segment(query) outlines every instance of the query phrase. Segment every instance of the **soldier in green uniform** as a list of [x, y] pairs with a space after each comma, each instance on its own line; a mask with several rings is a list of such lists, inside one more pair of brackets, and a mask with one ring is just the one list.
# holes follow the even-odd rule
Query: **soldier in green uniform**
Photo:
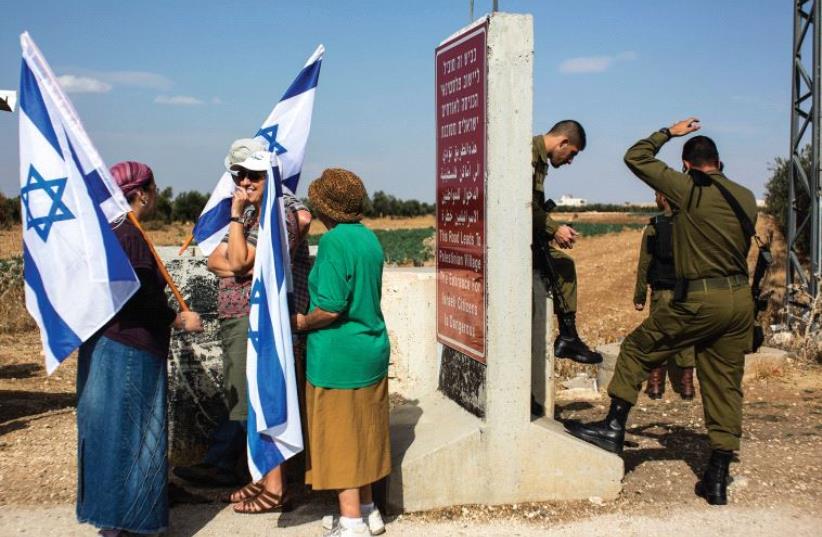
[[687, 348], [694, 347], [706, 425], [712, 450], [707, 468], [695, 491], [714, 505], [725, 505], [728, 470], [734, 451], [739, 449], [742, 420], [742, 381], [745, 354], [752, 347], [754, 306], [748, 279], [747, 257], [751, 237], [742, 229], [743, 218], [755, 224], [757, 213], [754, 195], [750, 190], [732, 181], [723, 174], [716, 145], [709, 137], [697, 136], [685, 142], [682, 152], [685, 173], [677, 172], [655, 157], [661, 147], [673, 137], [684, 136], [701, 128], [696, 118], [690, 118], [663, 129], [638, 142], [627, 151], [624, 161], [634, 174], [654, 189], [663, 193], [675, 211], [673, 230], [674, 261], [677, 283], [673, 300], [661, 305], [622, 342], [613, 378], [608, 388], [612, 403], [604, 421], [586, 424], [575, 421], [566, 422], [566, 428], [572, 435], [615, 453], [622, 452], [628, 414], [651, 370]]
[[[647, 298], [647, 288], [651, 287], [651, 299], [650, 308], [651, 314], [663, 304], [672, 300], [676, 279], [673, 255], [673, 213], [667, 200], [661, 192], [656, 192], [657, 207], [664, 212], [653, 217], [644, 231], [641, 243], [634, 296], [634, 308], [640, 312], [644, 309]], [[695, 362], [693, 347], [678, 354], [672, 361], [651, 370], [647, 383], [646, 392], [651, 399], [659, 399], [663, 396], [665, 388], [666, 370], [670, 370], [672, 386], [675, 382], [679, 385], [677, 390], [683, 400], [692, 400], [695, 396], [693, 378]]]
[[[562, 296], [553, 296], [554, 308], [558, 318], [559, 332], [554, 345], [554, 355], [559, 358], [568, 358], [581, 363], [590, 364], [601, 363], [602, 355], [591, 350], [580, 338], [576, 330], [577, 286], [575, 264], [571, 257], [550, 244], [552, 240], [561, 249], [571, 249], [577, 238], [577, 232], [569, 225], [561, 225], [551, 217], [545, 208], [544, 181], [548, 171], [549, 164], [555, 168], [565, 165], [570, 165], [577, 154], [585, 148], [586, 136], [583, 127], [575, 120], [566, 120], [556, 123], [546, 134], [534, 136], [532, 140], [533, 228], [533, 244], [547, 245], [547, 250], [556, 273]], [[545, 273], [544, 265], [545, 261], [536, 253], [533, 266]]]

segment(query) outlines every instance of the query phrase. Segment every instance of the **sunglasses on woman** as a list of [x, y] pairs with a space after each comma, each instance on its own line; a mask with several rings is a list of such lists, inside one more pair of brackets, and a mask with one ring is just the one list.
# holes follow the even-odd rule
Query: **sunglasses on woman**
[[259, 181], [265, 178], [267, 172], [261, 171], [255, 171], [249, 170], [242, 168], [229, 170], [235, 182], [241, 181], [243, 178], [247, 178], [251, 181]]

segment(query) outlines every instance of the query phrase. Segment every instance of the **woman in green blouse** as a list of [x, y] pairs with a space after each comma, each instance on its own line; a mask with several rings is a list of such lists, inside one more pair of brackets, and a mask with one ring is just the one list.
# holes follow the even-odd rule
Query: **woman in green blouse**
[[308, 455], [306, 481], [316, 490], [338, 490], [341, 517], [328, 535], [367, 535], [384, 531], [380, 513], [373, 505], [371, 485], [391, 472], [388, 420], [388, 397], [387, 374], [390, 348], [384, 320], [380, 305], [384, 256], [382, 248], [375, 235], [360, 223], [366, 191], [361, 180], [352, 172], [341, 169], [328, 169], [309, 186], [309, 200], [313, 210], [328, 230], [320, 239], [317, 257], [309, 278], [310, 307], [308, 315], [295, 315], [294, 322], [296, 330], [308, 333], [306, 382]]

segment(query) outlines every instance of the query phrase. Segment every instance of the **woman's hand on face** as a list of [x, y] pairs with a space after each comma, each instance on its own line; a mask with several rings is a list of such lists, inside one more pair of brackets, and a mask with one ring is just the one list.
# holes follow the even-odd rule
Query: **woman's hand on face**
[[203, 328], [201, 319], [198, 313], [191, 311], [179, 312], [174, 323], [175, 328], [188, 332], [202, 332]]
[[238, 188], [234, 190], [231, 206], [231, 213], [232, 217], [241, 217], [245, 208], [249, 203], [248, 195], [246, 191], [242, 188]]

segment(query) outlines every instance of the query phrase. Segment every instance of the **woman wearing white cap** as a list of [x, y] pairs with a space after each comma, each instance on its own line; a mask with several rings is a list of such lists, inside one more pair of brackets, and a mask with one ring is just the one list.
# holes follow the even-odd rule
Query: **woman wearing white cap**
[[[247, 415], [246, 354], [250, 295], [258, 232], [258, 217], [266, 186], [267, 172], [270, 166], [270, 154], [263, 143], [254, 139], [239, 139], [232, 144], [225, 163], [237, 186], [231, 204], [231, 220], [228, 233], [221, 243], [208, 258], [208, 269], [219, 278], [218, 299], [218, 313], [224, 360], [224, 389], [229, 408], [229, 419], [246, 425]], [[283, 483], [281, 466], [278, 466], [257, 483], [252, 483], [224, 497], [225, 501], [236, 504], [233, 509], [240, 513], [259, 513], [280, 510], [283, 506]]]

